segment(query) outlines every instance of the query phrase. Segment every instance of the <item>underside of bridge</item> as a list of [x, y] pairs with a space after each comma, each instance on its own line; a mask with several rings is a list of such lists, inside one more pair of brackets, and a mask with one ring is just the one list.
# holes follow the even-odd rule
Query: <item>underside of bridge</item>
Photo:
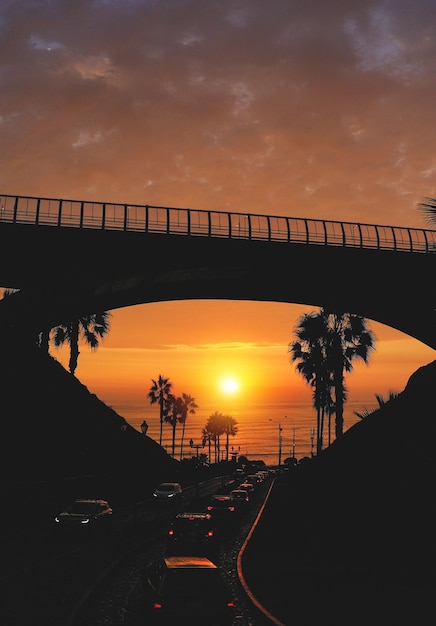
[[92, 230], [20, 225], [0, 224], [0, 285], [21, 290], [0, 302], [0, 323], [7, 336], [25, 328], [33, 334], [84, 314], [151, 302], [197, 299], [219, 299], [295, 303], [323, 307], [331, 311], [355, 313], [397, 329], [436, 349], [436, 295], [432, 286], [436, 268], [436, 254], [426, 254], [247, 240]]

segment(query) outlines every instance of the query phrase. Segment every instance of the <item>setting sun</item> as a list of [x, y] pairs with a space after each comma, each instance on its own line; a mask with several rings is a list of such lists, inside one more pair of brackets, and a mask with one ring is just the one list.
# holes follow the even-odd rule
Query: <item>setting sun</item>
[[223, 393], [228, 394], [232, 394], [236, 393], [239, 389], [239, 384], [234, 378], [230, 377], [226, 377], [220, 380], [220, 388]]

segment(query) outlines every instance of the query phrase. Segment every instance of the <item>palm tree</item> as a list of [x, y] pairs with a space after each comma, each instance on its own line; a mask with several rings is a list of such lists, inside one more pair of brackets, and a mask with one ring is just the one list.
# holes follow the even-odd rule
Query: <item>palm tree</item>
[[176, 428], [178, 423], [182, 423], [185, 413], [186, 408], [182, 397], [177, 397], [170, 395], [167, 401], [167, 408], [164, 412], [164, 421], [170, 424], [172, 428], [172, 444], [171, 448], [172, 450], [171, 455], [174, 459], [175, 455]]
[[220, 437], [224, 432], [224, 423], [223, 421], [224, 417], [222, 413], [216, 411], [209, 416], [206, 426], [206, 432], [211, 433], [211, 439], [214, 443], [215, 463], [220, 460]]
[[195, 410], [199, 407], [195, 402], [195, 398], [194, 398], [188, 394], [184, 393], [182, 395], [182, 409], [183, 409], [180, 421], [182, 425], [182, 431], [180, 447], [180, 461], [183, 457], [183, 448], [186, 422], [188, 414], [195, 414]]
[[238, 429], [236, 425], [236, 420], [232, 416], [225, 415], [223, 418], [223, 433], [226, 437], [226, 445], [225, 443], [226, 451], [226, 461], [230, 460], [229, 459], [229, 437], [237, 435]]
[[[330, 416], [334, 409], [336, 415], [335, 426], [335, 437], [340, 437], [343, 433], [343, 412], [346, 399], [346, 389], [344, 379], [344, 372], [351, 372], [353, 368], [352, 360], [359, 357], [367, 364], [370, 352], [374, 349], [375, 338], [367, 326], [366, 320], [361, 316], [348, 313], [330, 313], [322, 308], [319, 313], [303, 314], [295, 331], [297, 340], [288, 345], [292, 361], [298, 360], [297, 369], [314, 389], [314, 405], [317, 411], [317, 454], [323, 448], [324, 419], [326, 412], [330, 420]], [[334, 389], [334, 403], [331, 393]]]
[[159, 375], [158, 380], [152, 379], [152, 385], [147, 395], [148, 398], [151, 404], [159, 403], [160, 429], [159, 445], [162, 446], [163, 425], [165, 414], [172, 398], [171, 391], [173, 384], [169, 378]]
[[213, 431], [209, 430], [209, 426], [207, 423], [206, 425], [202, 430], [202, 442], [203, 448], [207, 442], [208, 448], [208, 453], [209, 463], [211, 463], [211, 450], [212, 442], [214, 445], [214, 449], [215, 447], [215, 443], [216, 437]]
[[70, 373], [74, 375], [78, 362], [79, 352], [79, 344], [80, 340], [84, 340], [92, 349], [96, 349], [99, 344], [99, 339], [103, 338], [109, 331], [110, 325], [109, 319], [111, 315], [110, 312], [103, 312], [85, 315], [76, 320], [72, 320], [65, 323], [54, 328], [53, 341], [56, 347], [60, 347], [67, 342], [70, 346], [69, 369]]
[[316, 411], [316, 445], [317, 455], [323, 449], [324, 418], [326, 406], [331, 404], [331, 391], [330, 378], [326, 369], [326, 358], [325, 343], [327, 335], [326, 319], [318, 313], [310, 313], [302, 315], [295, 330], [296, 340], [290, 343], [288, 350], [291, 354], [291, 361], [298, 361], [296, 369], [313, 389], [313, 404]]
[[426, 222], [432, 225], [436, 224], [436, 199], [426, 197], [424, 201], [418, 204], [418, 208], [423, 214]]
[[354, 414], [361, 419], [363, 419], [374, 413], [376, 411], [384, 406], [389, 402], [394, 399], [398, 397], [399, 393], [390, 389], [388, 399], [385, 398], [379, 394], [375, 394], [376, 399], [378, 404], [378, 408], [369, 409], [365, 408], [362, 412], [354, 411]]
[[342, 437], [344, 420], [343, 415], [344, 405], [346, 398], [346, 390], [344, 382], [344, 373], [350, 373], [353, 369], [353, 360], [358, 358], [367, 364], [370, 354], [374, 348], [375, 337], [367, 325], [365, 318], [359, 315], [348, 313], [330, 313], [321, 308], [321, 314], [326, 320], [328, 332], [326, 351], [327, 355], [327, 369], [331, 373], [335, 399], [335, 434], [336, 438]]

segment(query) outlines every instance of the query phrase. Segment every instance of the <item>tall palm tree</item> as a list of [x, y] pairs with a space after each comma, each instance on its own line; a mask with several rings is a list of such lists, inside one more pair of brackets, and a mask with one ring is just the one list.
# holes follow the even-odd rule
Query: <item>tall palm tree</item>
[[344, 405], [346, 398], [345, 373], [350, 373], [353, 369], [353, 360], [357, 358], [367, 364], [371, 353], [375, 346], [375, 336], [369, 328], [366, 319], [359, 315], [348, 313], [330, 313], [322, 308], [321, 315], [325, 318], [328, 331], [327, 344], [326, 348], [327, 354], [327, 370], [331, 372], [335, 398], [335, 434], [336, 438], [342, 437], [344, 420], [343, 415]]
[[225, 449], [226, 447], [226, 461], [230, 460], [229, 459], [229, 437], [237, 434], [238, 430], [237, 423], [235, 419], [232, 416], [226, 415], [223, 418], [223, 433], [226, 438]]
[[170, 395], [167, 402], [167, 409], [164, 413], [164, 421], [170, 424], [172, 428], [172, 436], [171, 455], [174, 459], [175, 455], [176, 429], [178, 423], [182, 423], [183, 419], [185, 415], [186, 409], [183, 398]]
[[211, 434], [211, 438], [214, 443], [215, 463], [220, 460], [220, 437], [224, 432], [224, 424], [223, 419], [224, 417], [222, 413], [216, 411], [209, 416], [206, 426], [206, 431]]
[[313, 404], [316, 411], [316, 447], [317, 455], [323, 449], [324, 417], [326, 406], [331, 404], [331, 392], [330, 379], [326, 367], [326, 356], [325, 343], [327, 335], [326, 319], [318, 313], [310, 313], [302, 315], [295, 329], [296, 340], [290, 343], [288, 350], [291, 354], [291, 361], [298, 361], [296, 369], [313, 389]]
[[182, 412], [181, 419], [179, 420], [182, 425], [182, 430], [180, 446], [180, 460], [184, 459], [183, 458], [183, 449], [185, 430], [186, 426], [186, 422], [188, 414], [195, 414], [195, 410], [199, 407], [195, 402], [195, 398], [194, 398], [188, 394], [184, 393], [182, 395]]
[[[353, 369], [353, 359], [360, 358], [367, 364], [370, 353], [374, 348], [375, 337], [368, 327], [365, 318], [356, 314], [329, 312], [322, 308], [319, 313], [306, 314], [301, 317], [295, 331], [297, 340], [288, 345], [292, 361], [298, 360], [297, 369], [314, 389], [314, 405], [317, 411], [317, 454], [323, 448], [324, 419], [326, 412], [329, 418], [334, 409], [336, 415], [335, 424], [335, 437], [340, 437], [343, 433], [343, 411], [347, 393], [344, 372], [350, 373]], [[334, 389], [334, 402], [331, 394]]]
[[207, 423], [206, 425], [202, 430], [202, 442], [203, 448], [207, 442], [208, 448], [208, 455], [209, 463], [213, 462], [212, 461], [211, 456], [211, 448], [213, 443], [215, 449], [215, 441], [216, 437], [214, 433], [209, 428]]
[[160, 429], [159, 445], [162, 446], [163, 425], [165, 414], [169, 406], [173, 396], [172, 396], [171, 392], [173, 384], [169, 378], [159, 375], [158, 380], [152, 379], [152, 385], [147, 395], [148, 398], [151, 404], [159, 403]]
[[78, 362], [78, 358], [80, 353], [79, 348], [80, 339], [84, 341], [94, 350], [99, 346], [99, 339], [103, 338], [109, 331], [111, 313], [106, 311], [97, 313], [84, 315], [78, 319], [65, 322], [65, 323], [54, 328], [53, 341], [56, 347], [59, 347], [66, 343], [70, 345], [69, 369], [70, 373], [74, 375]]

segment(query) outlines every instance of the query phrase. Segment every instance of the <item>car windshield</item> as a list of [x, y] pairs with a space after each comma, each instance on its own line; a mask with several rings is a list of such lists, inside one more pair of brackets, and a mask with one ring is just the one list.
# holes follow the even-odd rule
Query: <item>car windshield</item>
[[171, 484], [162, 484], [156, 489], [163, 492], [174, 492], [175, 490], [175, 486]]

